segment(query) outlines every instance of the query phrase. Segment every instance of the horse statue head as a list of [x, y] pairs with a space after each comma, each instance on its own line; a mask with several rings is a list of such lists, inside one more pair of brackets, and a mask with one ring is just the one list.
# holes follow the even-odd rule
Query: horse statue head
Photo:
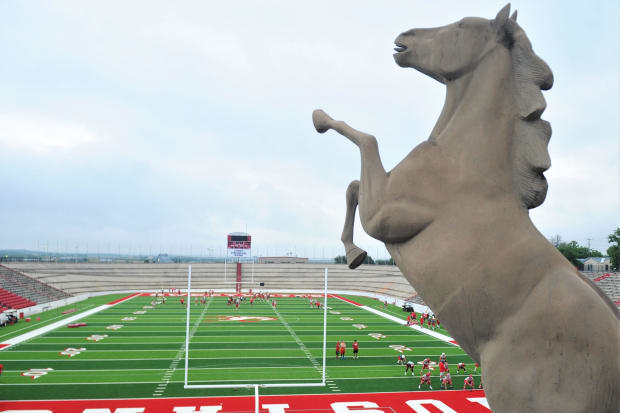
[[[513, 180], [523, 205], [529, 209], [539, 206], [545, 199], [548, 184], [543, 174], [550, 166], [547, 144], [551, 134], [550, 125], [539, 118], [547, 106], [541, 91], [550, 89], [553, 83], [553, 75], [546, 63], [535, 54], [525, 32], [516, 22], [517, 11], [509, 18], [510, 5], [506, 5], [492, 20], [474, 17], [467, 17], [448, 25], [435, 28], [411, 29], [396, 37], [394, 59], [399, 66], [413, 68], [450, 87], [463, 91], [481, 64], [487, 60], [493, 65], [494, 77], [499, 77], [503, 84], [502, 93], [506, 91], [514, 96], [514, 115], [519, 122], [514, 123], [513, 142], [509, 149], [512, 158], [514, 171]], [[502, 74], [502, 66], [492, 55], [502, 54], [506, 56], [507, 70]], [[488, 80], [489, 72], [479, 71]], [[456, 98], [462, 100], [464, 96], [460, 95]]]

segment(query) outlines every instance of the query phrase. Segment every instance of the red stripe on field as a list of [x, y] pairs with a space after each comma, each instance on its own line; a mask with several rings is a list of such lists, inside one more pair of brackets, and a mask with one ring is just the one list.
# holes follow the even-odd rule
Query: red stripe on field
[[[481, 400], [467, 400], [471, 398], [484, 398], [484, 392], [480, 390], [468, 391], [444, 391], [352, 394], [289, 395], [260, 397], [261, 413], [270, 412], [264, 405], [269, 404], [286, 404], [290, 406], [281, 411], [288, 413], [303, 410], [303, 413], [333, 413], [338, 411], [363, 412], [369, 408], [386, 413], [441, 412], [449, 411], [444, 406], [460, 413], [490, 413], [489, 409], [480, 404]], [[220, 413], [247, 412], [254, 412], [254, 397], [207, 397], [203, 398], [122, 399], [104, 400], [35, 401], [2, 402], [1, 407], [10, 410], [47, 410], [53, 413], [81, 413], [88, 409], [107, 409], [112, 412], [122, 408], [142, 408], [144, 413], [173, 413], [177, 407], [193, 407], [193, 411], [199, 411], [202, 406], [221, 406]]]
[[135, 293], [130, 295], [107, 303], [107, 305], [113, 305], [121, 302], [132, 298], [138, 296], [142, 294], [140, 293]]
[[2, 349], [6, 347], [10, 346], [10, 344], [6, 344], [2, 343], [1, 345], [0, 343], [0, 349]]
[[334, 297], [352, 304], [358, 306], [364, 306], [361, 304], [346, 298], [342, 297], [338, 295], [332, 294], [327, 295], [333, 297]]

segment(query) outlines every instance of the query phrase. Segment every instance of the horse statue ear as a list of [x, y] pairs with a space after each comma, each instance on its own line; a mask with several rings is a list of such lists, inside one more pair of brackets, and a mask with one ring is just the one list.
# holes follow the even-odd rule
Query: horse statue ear
[[492, 23], [492, 25], [498, 33], [502, 32], [506, 25], [508, 21], [510, 9], [510, 3], [509, 3], [501, 9], [498, 13], [495, 18], [491, 23]]
[[517, 20], [517, 10], [515, 10], [511, 16], [510, 19], [516, 22]]

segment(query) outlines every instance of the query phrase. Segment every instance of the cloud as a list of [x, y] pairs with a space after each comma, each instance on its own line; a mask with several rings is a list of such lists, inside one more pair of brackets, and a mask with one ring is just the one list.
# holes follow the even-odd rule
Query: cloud
[[[163, 2], [93, 3], [87, 6], [75, 1], [0, 4], [0, 41], [5, 63], [0, 68], [0, 171], [11, 189], [12, 201], [0, 207], [11, 228], [0, 234], [0, 247], [32, 246], [34, 239], [71, 239], [82, 244], [164, 245], [168, 248], [218, 248], [227, 232], [248, 228], [260, 248], [340, 251], [339, 237], [344, 217], [344, 195], [348, 182], [359, 177], [359, 150], [335, 132], [319, 136], [311, 127], [310, 112], [317, 107], [378, 138], [382, 158], [387, 170], [395, 166], [413, 147], [428, 137], [445, 99], [445, 87], [418, 72], [397, 67], [392, 60], [392, 43], [397, 34], [410, 28], [440, 26], [471, 14], [491, 18], [504, 5], [490, 0], [475, 3], [407, 1], [385, 4], [374, 2], [247, 2], [241, 7], [215, 2], [167, 3]], [[552, 122], [554, 133], [550, 145], [553, 167], [547, 172], [550, 188], [546, 203], [530, 213], [545, 236], [557, 233], [585, 244], [587, 238], [597, 239], [597, 248], [606, 249], [605, 235], [618, 224], [618, 107], [618, 4], [574, 4], [526, 1], [519, 5], [519, 19], [538, 54], [549, 63], [556, 77], [554, 88], [544, 94], [549, 107], [543, 116]], [[356, 240], [373, 255], [383, 255], [382, 244], [365, 235], [357, 222]], [[574, 27], [573, 21], [588, 21], [588, 37]]]
[[70, 120], [52, 117], [42, 113], [24, 112], [6, 112], [0, 114], [0, 146], [16, 149], [42, 153], [48, 153], [56, 151], [65, 151], [94, 143], [105, 139], [105, 137], [97, 135], [88, 125]]

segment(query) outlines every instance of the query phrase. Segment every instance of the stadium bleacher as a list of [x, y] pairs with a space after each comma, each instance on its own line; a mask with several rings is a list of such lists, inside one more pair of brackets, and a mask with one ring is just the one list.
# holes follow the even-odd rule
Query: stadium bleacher
[[[323, 268], [329, 269], [329, 289], [371, 293], [378, 295], [413, 301], [420, 304], [424, 304], [422, 299], [404, 277], [397, 266], [363, 265], [352, 271], [345, 265], [307, 264], [242, 264], [242, 287], [245, 292], [250, 288], [286, 291], [291, 290], [323, 290]], [[184, 290], [187, 286], [187, 264], [172, 263], [168, 264], [84, 263], [36, 263], [11, 263], [11, 268], [17, 272], [72, 295], [95, 292], [167, 289], [172, 288]], [[226, 269], [227, 277], [224, 277], [224, 263], [194, 264], [192, 266], [192, 288], [197, 290], [210, 289], [231, 291], [235, 289], [236, 271], [235, 264], [228, 264]], [[620, 306], [620, 274], [586, 273], [583, 274]], [[0, 266], [0, 287], [6, 288], [2, 283], [2, 266]], [[19, 294], [34, 301], [38, 300], [23, 294]], [[259, 283], [265, 283], [262, 288]]]
[[5, 309], [19, 309], [58, 300], [65, 298], [70, 297], [68, 293], [55, 288], [33, 278], [17, 270], [8, 267], [4, 265], [0, 265], [0, 305]]
[[31, 301], [27, 299], [4, 289], [0, 287], [0, 313], [8, 309], [20, 309], [32, 306], [38, 303]]
[[582, 272], [588, 278], [608, 296], [609, 296], [616, 306], [620, 308], [620, 274], [616, 273], [604, 273]]
[[[187, 264], [164, 264], [36, 263], [11, 263], [11, 268], [27, 274], [33, 278], [74, 295], [91, 292], [164, 289], [173, 288], [185, 289], [187, 285]], [[265, 283], [263, 289], [278, 290], [322, 290], [324, 281], [323, 274], [326, 267], [329, 271], [329, 288], [333, 290], [363, 291], [402, 299], [414, 295], [415, 291], [404, 277], [396, 266], [364, 265], [352, 271], [345, 265], [303, 264], [242, 264], [242, 288], [246, 291], [250, 288], [261, 289], [259, 282]], [[216, 264], [192, 264], [192, 288], [198, 289], [235, 290], [236, 271], [235, 264], [228, 264], [225, 277], [224, 263]]]

